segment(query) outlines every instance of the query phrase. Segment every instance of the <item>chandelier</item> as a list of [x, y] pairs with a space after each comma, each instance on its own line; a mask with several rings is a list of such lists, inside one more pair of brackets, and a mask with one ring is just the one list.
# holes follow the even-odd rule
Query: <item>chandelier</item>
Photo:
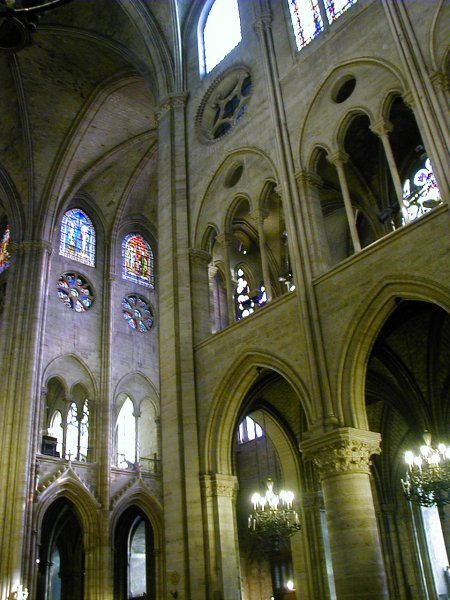
[[255, 540], [261, 542], [262, 546], [266, 551], [279, 550], [281, 546], [286, 545], [288, 539], [295, 533], [301, 529], [299, 521], [298, 515], [293, 506], [294, 495], [292, 491], [281, 490], [277, 495], [273, 490], [273, 480], [267, 479], [267, 490], [263, 497], [256, 491], [252, 496], [251, 501], [253, 505], [253, 510], [248, 519], [248, 527], [251, 537]]
[[420, 452], [417, 456], [411, 451], [405, 452], [405, 461], [408, 466], [405, 479], [401, 481], [405, 495], [409, 501], [426, 507], [437, 506], [441, 516], [444, 517], [444, 505], [450, 503], [450, 447], [440, 443], [437, 448], [431, 447], [431, 435], [426, 431], [424, 435], [425, 445], [420, 446]]

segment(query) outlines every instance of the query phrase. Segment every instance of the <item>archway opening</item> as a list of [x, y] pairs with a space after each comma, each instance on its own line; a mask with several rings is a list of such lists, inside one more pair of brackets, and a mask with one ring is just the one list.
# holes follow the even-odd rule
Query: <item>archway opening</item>
[[114, 580], [114, 599], [119, 600], [127, 600], [141, 598], [156, 600], [156, 576], [154, 538], [153, 530], [144, 512], [136, 506], [131, 506], [122, 515], [116, 528], [114, 542], [115, 557]]
[[49, 507], [45, 514], [42, 525], [37, 594], [38, 600], [82, 600], [84, 596], [84, 552], [83, 533], [75, 507], [67, 498], [60, 498]]
[[304, 532], [293, 532], [291, 537], [283, 534], [276, 538], [266, 532], [256, 534], [249, 525], [253, 506], [251, 498], [254, 492], [265, 494], [268, 480], [272, 480], [274, 492], [278, 494], [283, 488], [295, 492], [294, 508], [300, 513], [300, 491], [303, 487], [301, 458], [294, 449], [306, 428], [306, 417], [298, 397], [287, 381], [277, 373], [267, 369], [261, 369], [259, 377], [246, 396], [234, 435], [233, 447], [235, 471], [239, 482], [239, 490], [236, 503], [236, 518], [240, 561], [242, 596], [248, 600], [271, 598], [278, 600], [294, 600], [299, 597], [297, 587], [308, 559], [302, 553], [300, 539]]
[[371, 352], [366, 375], [366, 407], [370, 430], [382, 433], [382, 454], [373, 458], [373, 470], [381, 516], [381, 536], [384, 546], [386, 570], [390, 573], [391, 596], [397, 597], [434, 597], [449, 593], [446, 575], [450, 545], [450, 529], [448, 519], [440, 521], [436, 508], [426, 509], [407, 501], [403, 494], [401, 479], [405, 477], [406, 469], [404, 454], [406, 450], [417, 449], [424, 444], [423, 431], [431, 432], [433, 445], [447, 442], [450, 429], [449, 389], [450, 373], [450, 315], [437, 305], [420, 301], [399, 301], [397, 306], [381, 328]]

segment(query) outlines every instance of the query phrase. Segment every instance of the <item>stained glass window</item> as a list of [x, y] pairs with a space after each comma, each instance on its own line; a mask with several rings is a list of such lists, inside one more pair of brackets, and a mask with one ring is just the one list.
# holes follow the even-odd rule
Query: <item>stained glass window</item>
[[335, 20], [344, 12], [350, 7], [355, 4], [357, 0], [325, 0], [325, 5], [327, 16], [329, 23], [331, 23]]
[[153, 324], [153, 315], [147, 302], [139, 296], [135, 295], [129, 295], [122, 300], [122, 304], [123, 316], [131, 328], [143, 333], [149, 331]]
[[202, 32], [203, 44], [198, 44], [203, 47], [200, 52], [203, 52], [203, 60], [199, 60], [205, 64], [200, 69], [208, 74], [241, 40], [241, 28], [238, 4], [237, 0], [215, 0], [211, 6]]
[[237, 319], [239, 320], [248, 316], [254, 312], [255, 305], [253, 299], [249, 298], [250, 290], [247, 278], [242, 268], [238, 268], [236, 272], [237, 278], [236, 295], [237, 315]]
[[437, 206], [442, 203], [438, 186], [435, 178], [430, 160], [428, 158], [422, 167], [413, 173], [411, 177], [405, 180], [403, 188], [403, 203], [407, 210], [410, 220], [413, 221], [425, 214]]
[[318, 0], [289, 0], [288, 2], [298, 50], [303, 48], [319, 35], [324, 28], [323, 22], [319, 7]]
[[67, 307], [76, 311], [77, 312], [85, 312], [91, 307], [94, 300], [94, 295], [90, 285], [84, 277], [75, 272], [63, 273], [59, 278], [57, 287], [58, 295]]
[[95, 266], [95, 241], [96, 239], [94, 226], [88, 216], [81, 209], [71, 209], [64, 214], [61, 224], [60, 248], [59, 253], [61, 255], [93, 267]]
[[10, 235], [10, 229], [8, 224], [6, 227], [0, 240], [0, 273], [4, 271], [9, 265], [11, 256], [9, 251]]
[[153, 254], [150, 246], [140, 234], [130, 233], [123, 239], [122, 249], [123, 271], [122, 269], [123, 278], [148, 287], [153, 287], [154, 283], [154, 275]]
[[[288, 3], [295, 35], [297, 49], [300, 50], [308, 44], [314, 39], [323, 31], [349, 8], [357, 2], [357, 0], [288, 0]], [[328, 22], [324, 24], [325, 14]]]

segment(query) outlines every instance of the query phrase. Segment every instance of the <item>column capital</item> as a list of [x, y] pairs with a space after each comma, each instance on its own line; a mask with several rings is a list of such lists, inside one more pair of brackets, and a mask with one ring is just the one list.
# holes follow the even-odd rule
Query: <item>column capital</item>
[[434, 87], [435, 87], [443, 91], [447, 91], [449, 87], [450, 82], [449, 77], [446, 73], [439, 71], [435, 71], [430, 74], [430, 79]]
[[402, 94], [402, 98], [404, 102], [411, 110], [414, 108], [415, 104], [415, 100], [413, 94], [411, 90], [404, 90], [406, 91]]
[[307, 459], [311, 460], [318, 469], [321, 480], [334, 476], [352, 473], [370, 473], [371, 455], [380, 453], [380, 445], [381, 437], [379, 433], [347, 427], [321, 435], [305, 441], [301, 444], [301, 450]]
[[260, 207], [255, 209], [250, 213], [250, 217], [256, 222], [264, 222], [264, 221], [269, 215], [269, 211], [265, 208]]
[[200, 479], [203, 492], [206, 497], [224, 497], [235, 498], [239, 487], [237, 477], [232, 475], [225, 475], [216, 473], [212, 475], [203, 475]]
[[381, 118], [369, 127], [372, 132], [379, 137], [385, 136], [392, 132], [393, 126], [391, 122], [385, 119]]
[[319, 188], [323, 186], [323, 182], [322, 178], [313, 172], [305, 169], [302, 169], [295, 174], [296, 179], [298, 184], [306, 184], [316, 188]]
[[189, 254], [191, 263], [195, 263], [204, 266], [208, 265], [212, 259], [211, 255], [207, 252], [201, 249], [195, 248], [189, 248]]
[[216, 236], [216, 241], [221, 244], [225, 246], [231, 246], [234, 240], [234, 236], [230, 233], [223, 233]]
[[341, 164], [348, 162], [349, 158], [349, 155], [345, 152], [341, 150], [337, 150], [337, 151], [331, 153], [327, 155], [327, 160], [332, 164], [336, 165], [340, 163]]
[[52, 246], [49, 242], [45, 241], [39, 241], [25, 240], [20, 242], [11, 242], [10, 244], [11, 252], [17, 255], [22, 255], [30, 253], [35, 253], [46, 252], [49, 256], [52, 252]]
[[269, 13], [265, 13], [261, 15], [255, 20], [255, 21], [253, 26], [256, 33], [259, 34], [266, 30], [271, 28], [272, 19], [272, 15]]
[[163, 116], [169, 111], [174, 108], [184, 108], [187, 102], [188, 97], [188, 93], [184, 92], [178, 93], [169, 93], [157, 106], [155, 110], [155, 117], [157, 121], [160, 121]]

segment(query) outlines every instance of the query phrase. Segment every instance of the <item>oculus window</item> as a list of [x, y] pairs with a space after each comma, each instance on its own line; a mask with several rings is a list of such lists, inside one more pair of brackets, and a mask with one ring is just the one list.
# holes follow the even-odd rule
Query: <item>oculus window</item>
[[64, 273], [59, 277], [57, 287], [58, 295], [65, 305], [67, 307], [78, 312], [85, 312], [91, 307], [94, 300], [94, 294], [90, 285], [84, 277], [78, 273], [74, 272]]
[[199, 38], [199, 54], [200, 70], [201, 74], [209, 73], [214, 67], [220, 63], [231, 50], [239, 44], [242, 38], [238, 4], [237, 0], [216, 0], [209, 6], [209, 10], [204, 18], [200, 21], [198, 40]]

